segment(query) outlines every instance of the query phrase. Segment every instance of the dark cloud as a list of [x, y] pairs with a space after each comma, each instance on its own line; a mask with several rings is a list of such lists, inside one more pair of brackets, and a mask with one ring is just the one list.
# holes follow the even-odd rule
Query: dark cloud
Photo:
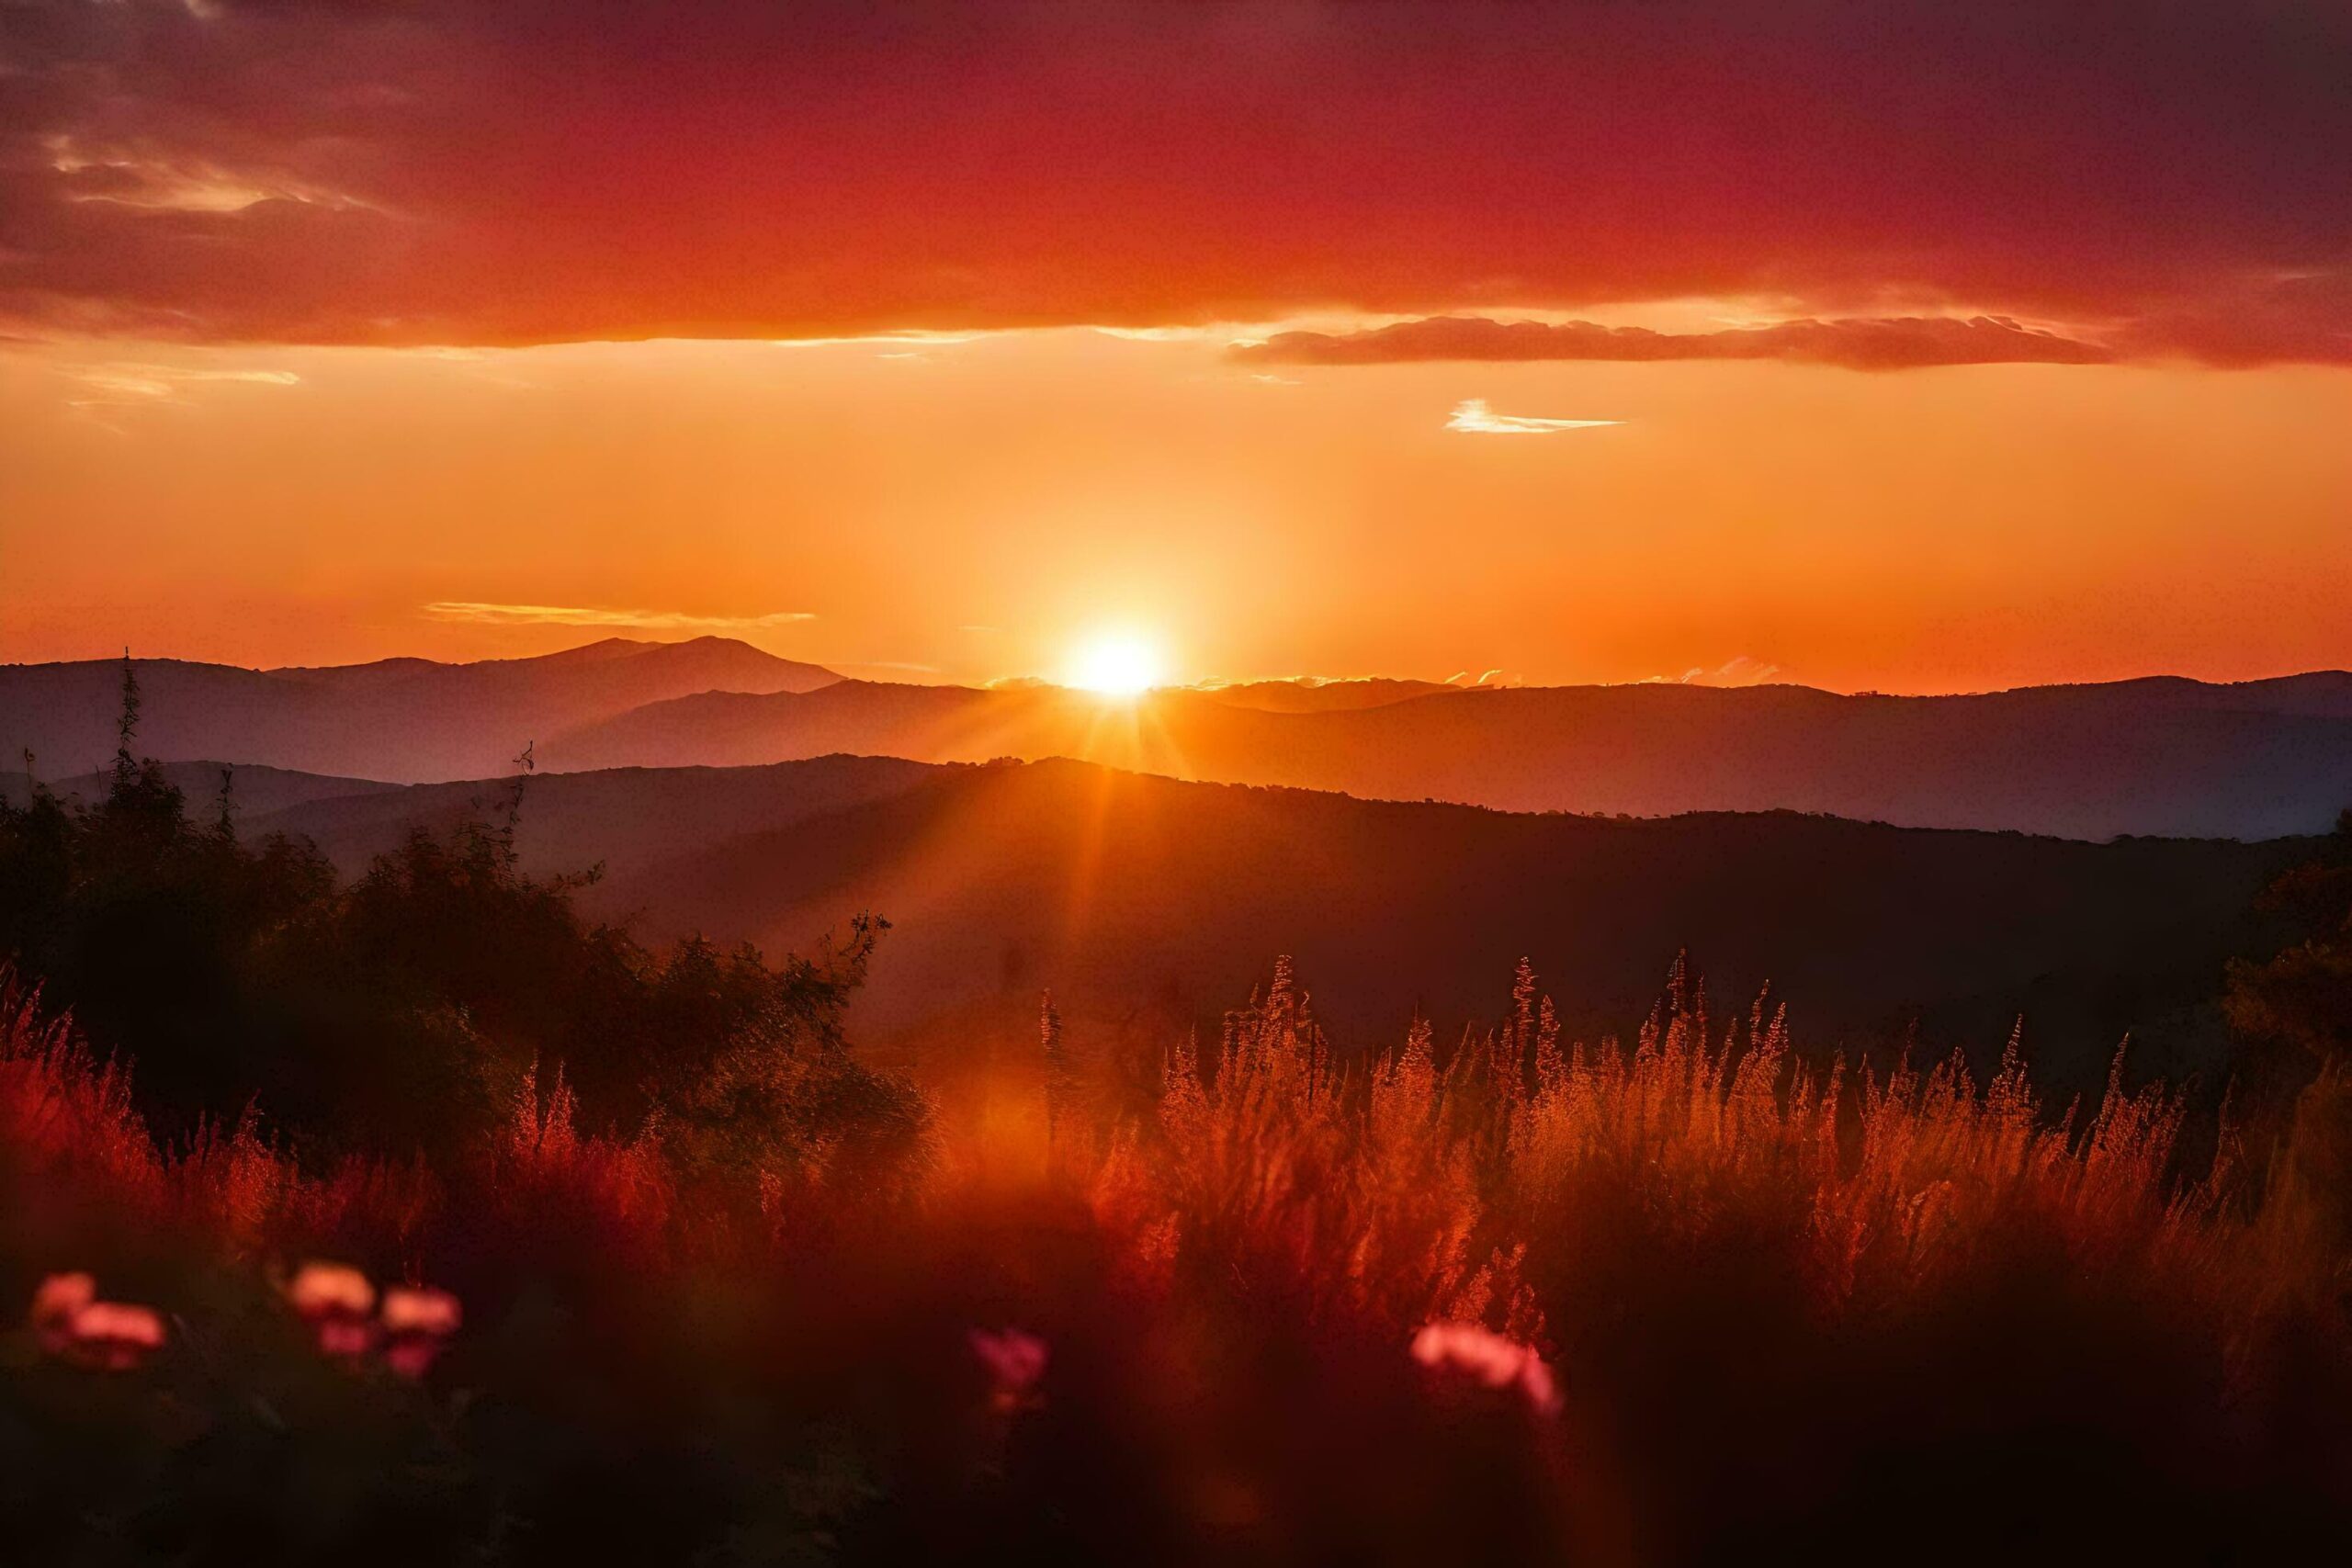
[[[2229, 362], [2343, 358], [2352, 254], [2352, 8], [2281, 1], [1802, 0], [1510, 5], [974, 6], [409, 0], [14, 0], [0, 6], [0, 332], [118, 331], [192, 338], [416, 343], [1253, 320], [1335, 306], [1424, 316], [1705, 296], [1790, 299], [1838, 363], [1853, 320], [1976, 310], [2096, 325], [2066, 339]], [[1988, 316], [1969, 340], [2064, 352]], [[1931, 356], [1918, 326], [1886, 334]]]
[[1438, 361], [1588, 361], [1783, 360], [1874, 370], [2000, 363], [2094, 364], [2114, 359], [2111, 350], [2000, 318], [1914, 318], [1804, 320], [1696, 333], [1673, 333], [1588, 322], [1503, 321], [1476, 317], [1430, 318], [1352, 333], [1288, 332], [1261, 343], [1236, 345], [1230, 355], [1240, 362], [1293, 365], [1358, 365]]

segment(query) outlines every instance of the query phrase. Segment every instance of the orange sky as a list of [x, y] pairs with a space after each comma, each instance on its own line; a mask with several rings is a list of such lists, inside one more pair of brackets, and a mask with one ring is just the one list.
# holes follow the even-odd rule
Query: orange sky
[[[604, 635], [737, 634], [775, 651], [886, 677], [967, 680], [1056, 670], [1091, 630], [1134, 627], [1161, 642], [1176, 677], [1502, 671], [1535, 682], [1623, 681], [1754, 660], [1828, 687], [1935, 691], [2169, 670], [2222, 678], [2351, 663], [2352, 376], [2333, 369], [1985, 366], [1877, 374], [1781, 364], [1295, 366], [1270, 382], [1227, 362], [1223, 336], [1153, 342], [1061, 330], [933, 345], [692, 343], [560, 346], [450, 356], [374, 349], [192, 350], [110, 342], [0, 353], [0, 658], [99, 657], [119, 648], [249, 663], [524, 654]], [[647, 627], [455, 620], [444, 604], [648, 611], [693, 618]], [[1619, 421], [1612, 426], [1507, 436], [1447, 429], [1452, 411], [1475, 397], [1500, 415]]]
[[2050, 6], [2042, 0], [1495, 5], [807, 4], [420, 0], [396, 7], [220, 0], [23, 0], [0, 9], [0, 659], [164, 653], [258, 663], [533, 652], [603, 635], [724, 632], [861, 673], [961, 681], [1064, 670], [1073, 644], [1111, 629], [1156, 638], [1176, 679], [1374, 672], [1574, 682], [1765, 671], [1831, 687], [1929, 691], [2166, 671], [2237, 677], [2352, 661], [2352, 11], [2302, 4]]

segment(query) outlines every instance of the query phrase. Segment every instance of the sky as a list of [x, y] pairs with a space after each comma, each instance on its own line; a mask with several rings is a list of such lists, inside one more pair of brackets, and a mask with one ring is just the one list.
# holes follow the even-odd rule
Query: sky
[[1093, 637], [1148, 639], [1175, 680], [1374, 673], [1540, 682], [1786, 679], [1846, 690], [1947, 691], [2169, 671], [2231, 679], [2352, 660], [2352, 7], [2248, 0], [2024, 5], [1830, 4], [841, 6], [18, 0], [0, 7], [0, 660], [149, 653], [257, 664], [524, 655], [603, 636], [728, 635], [872, 678], [973, 681], [1058, 671]]

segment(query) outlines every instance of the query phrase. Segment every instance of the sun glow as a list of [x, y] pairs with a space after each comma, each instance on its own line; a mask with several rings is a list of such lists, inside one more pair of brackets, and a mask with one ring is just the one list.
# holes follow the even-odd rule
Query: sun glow
[[1140, 694], [1162, 680], [1162, 661], [1156, 648], [1140, 637], [1125, 633], [1102, 636], [1079, 649], [1071, 660], [1069, 684], [1102, 695], [1125, 697]]

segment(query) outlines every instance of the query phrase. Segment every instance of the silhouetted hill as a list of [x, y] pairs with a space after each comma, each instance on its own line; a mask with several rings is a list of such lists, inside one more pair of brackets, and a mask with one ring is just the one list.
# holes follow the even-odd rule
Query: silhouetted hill
[[[356, 796], [397, 790], [401, 786], [375, 781], [320, 775], [254, 764], [234, 765], [232, 807], [241, 826], [280, 809], [318, 800]], [[164, 763], [164, 778], [184, 793], [191, 817], [209, 819], [216, 809], [224, 763], [201, 761]], [[70, 803], [94, 805], [103, 799], [109, 786], [111, 774], [100, 771], [61, 780], [43, 781], [51, 792]], [[30, 784], [21, 773], [0, 776], [0, 800], [21, 807], [29, 796]]]
[[1327, 711], [1371, 707], [1456, 689], [1438, 682], [1383, 678], [1250, 682], [1203, 689], [1200, 694], [1229, 705], [1287, 713]]
[[[715, 690], [774, 693], [806, 691], [836, 679], [830, 671], [774, 657], [740, 641], [705, 637], [678, 644], [608, 639], [550, 656], [458, 664], [401, 659], [352, 666], [259, 671], [170, 660], [136, 660], [145, 705], [138, 739], [140, 752], [171, 761], [221, 757], [306, 772], [407, 781], [478, 777], [503, 771], [526, 743], [660, 700]], [[78, 774], [102, 765], [114, 750], [121, 663], [102, 661], [0, 667], [0, 752], [12, 761], [29, 748], [45, 777]]]
[[[776, 767], [733, 769], [618, 770], [536, 776], [526, 783], [515, 840], [527, 866], [542, 872], [577, 872], [600, 863], [622, 876], [751, 833], [777, 828], [899, 793], [935, 777], [936, 767], [897, 759], [831, 756]], [[362, 871], [371, 857], [393, 849], [416, 827], [440, 830], [459, 820], [501, 814], [512, 797], [512, 777], [458, 783], [383, 786], [363, 798], [321, 799], [246, 822], [251, 832], [283, 830], [307, 835], [346, 874]], [[695, 930], [703, 923], [691, 918], [679, 931]]]
[[1438, 799], [1513, 809], [1663, 815], [1687, 811], [1793, 809], [1915, 826], [2015, 829], [2094, 839], [2131, 833], [2257, 838], [2324, 830], [2352, 795], [2352, 674], [2325, 672], [2224, 686], [2169, 678], [1939, 697], [1845, 696], [1792, 685], [1724, 689], [1671, 685], [1444, 691], [1368, 706], [1277, 713], [1223, 694], [1166, 690], [1127, 705], [1054, 688], [921, 688], [845, 681], [807, 694], [693, 696], [649, 705], [558, 737], [540, 752], [551, 768], [751, 764], [845, 750], [943, 761], [1066, 756], [1182, 778], [1295, 785], [1389, 799]]
[[[2126, 1029], [2139, 1033], [2138, 1065], [2180, 1072], [2215, 1065], [2221, 1037], [2211, 1004], [2226, 954], [2259, 945], [2245, 912], [2256, 891], [2309, 843], [2136, 840], [2104, 845], [2012, 834], [1907, 829], [1783, 813], [1623, 821], [1177, 782], [1066, 761], [923, 769], [876, 759], [830, 758], [768, 768], [545, 774], [530, 784], [521, 842], [527, 863], [552, 871], [604, 860], [609, 875], [585, 896], [607, 914], [638, 913], [647, 932], [696, 931], [799, 952], [865, 908], [894, 921], [853, 1020], [860, 1040], [942, 1061], [1029, 1038], [1038, 989], [1049, 986], [1074, 1025], [1156, 1052], [1192, 1026], [1208, 1030], [1278, 953], [1293, 953], [1344, 1043], [1392, 1041], [1418, 1008], [1449, 1030], [1493, 1010], [1521, 954], [1530, 955], [1579, 1031], [1618, 1030], [1646, 1009], [1676, 949], [1690, 946], [1724, 1006], [1741, 1006], [1769, 978], [1815, 1043], [1883, 1042], [1917, 1017], [1928, 1043], [1993, 1050], [2021, 1010], [2052, 1083], [2093, 1083]], [[393, 840], [401, 824], [496, 795], [495, 782], [295, 807], [265, 824], [310, 832], [348, 866]]]

